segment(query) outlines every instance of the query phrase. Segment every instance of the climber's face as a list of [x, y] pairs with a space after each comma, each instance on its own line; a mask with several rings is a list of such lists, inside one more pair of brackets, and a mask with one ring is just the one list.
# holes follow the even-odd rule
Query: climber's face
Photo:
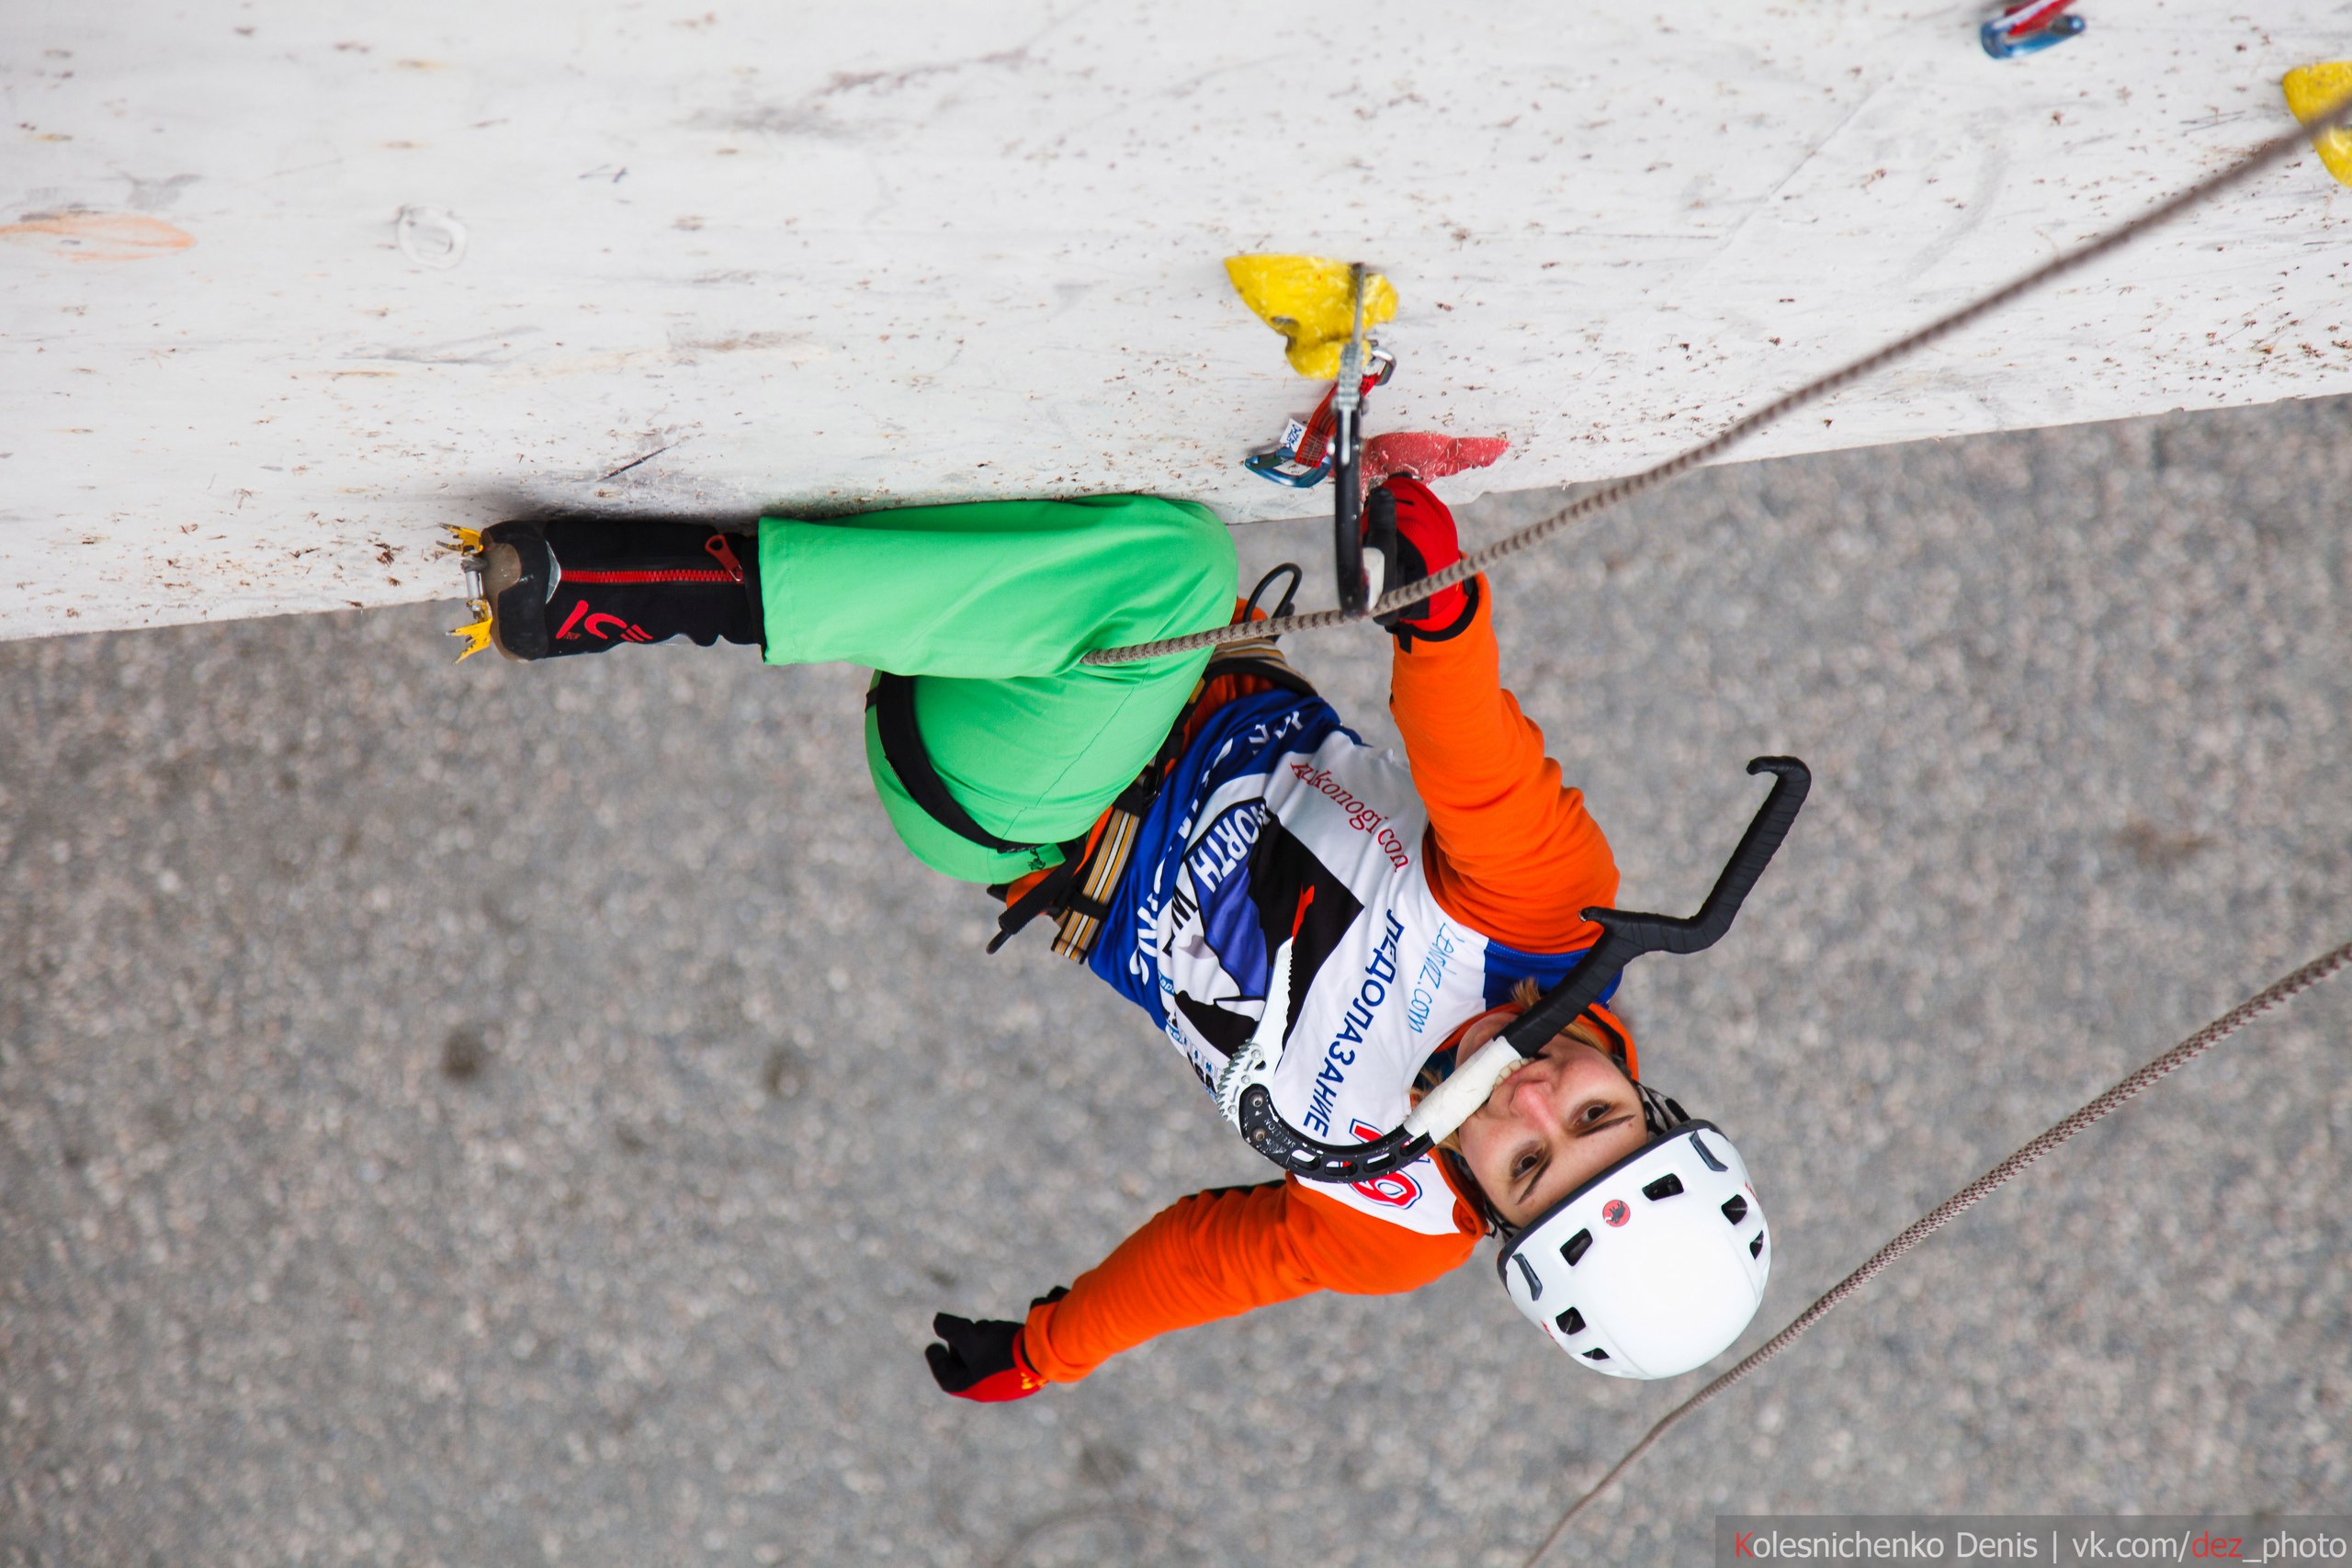
[[[1624, 1072], [1607, 1055], [1564, 1032], [1501, 1080], [1456, 1134], [1456, 1147], [1495, 1209], [1513, 1225], [1525, 1224], [1610, 1165], [1637, 1150], [1648, 1138], [1639, 1096]], [[1456, 1049], [1464, 1062], [1511, 1021], [1516, 1011], [1504, 1009], [1473, 1022]]]

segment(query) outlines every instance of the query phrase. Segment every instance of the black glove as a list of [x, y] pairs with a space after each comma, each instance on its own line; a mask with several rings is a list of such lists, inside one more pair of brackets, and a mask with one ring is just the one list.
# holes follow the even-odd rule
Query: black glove
[[[944, 1343], [927, 1346], [925, 1354], [935, 1381], [948, 1394], [976, 1402], [995, 1403], [1026, 1398], [1045, 1386], [1045, 1381], [1032, 1367], [1023, 1348], [1023, 1325], [1001, 1320], [969, 1320], [942, 1312], [933, 1317], [933, 1331]], [[1069, 1288], [1057, 1286], [1052, 1292], [1031, 1303], [1033, 1307], [1061, 1300]]]

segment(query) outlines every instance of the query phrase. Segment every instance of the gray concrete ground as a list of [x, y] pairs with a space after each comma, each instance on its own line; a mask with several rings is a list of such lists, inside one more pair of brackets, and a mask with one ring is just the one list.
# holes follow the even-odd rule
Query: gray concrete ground
[[[1412, 1298], [1306, 1301], [1162, 1341], [1023, 1405], [978, 1409], [938, 1395], [919, 1356], [933, 1310], [1009, 1314], [1184, 1190], [1264, 1174], [1142, 1020], [1034, 941], [986, 960], [984, 903], [900, 855], [862, 780], [855, 671], [763, 670], [744, 652], [662, 648], [549, 668], [449, 664], [451, 606], [0, 646], [0, 1561], [8, 1563], [1513, 1563], [1568, 1497], [1687, 1390], [1584, 1376], [1536, 1342], [1477, 1264]], [[1739, 770], [1753, 752], [1794, 750], [1817, 769], [1815, 800], [1737, 931], [1710, 956], [1637, 969], [1625, 992], [1652, 1076], [1738, 1134], [1779, 1226], [1778, 1268], [1756, 1343], [1925, 1207], [2095, 1090], [2304, 957], [2352, 934], [2352, 600], [2343, 525], [2352, 463], [2343, 401], [1963, 441], [1715, 470], [1512, 568], [1498, 585], [1508, 671], [1615, 840], [1632, 904], [1690, 907], [1759, 793]], [[1717, 1511], [2313, 1509], [2351, 1500], [2352, 981], [2226, 1044], [1932, 1242], [1760, 1377], [1668, 1438], [1578, 1534], [1569, 1561], [1699, 1562]], [[1371, 635], [1307, 640], [1293, 650], [1368, 729], [1383, 729], [1384, 643]], [[1315, 528], [1262, 528], [1245, 540], [1252, 561], [1318, 547]], [[1524, 497], [1474, 510], [1481, 537], [1534, 508]]]

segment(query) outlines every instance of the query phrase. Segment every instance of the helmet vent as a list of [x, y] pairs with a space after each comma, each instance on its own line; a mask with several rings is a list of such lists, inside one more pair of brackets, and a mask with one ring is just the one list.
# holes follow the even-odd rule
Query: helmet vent
[[1577, 1309], [1571, 1307], [1558, 1314], [1555, 1321], [1561, 1333], [1565, 1336], [1572, 1337], [1585, 1331], [1587, 1325]]
[[1690, 1142], [1706, 1166], [1712, 1170], [1724, 1173], [1728, 1168], [1707, 1146], [1697, 1132], [1693, 1131], [1689, 1134]]
[[1606, 1360], [1610, 1359], [1608, 1352], [1604, 1348], [1597, 1348], [1582, 1353], [1585, 1359], [1597, 1362]]
[[1722, 1211], [1729, 1223], [1736, 1225], [1741, 1223], [1747, 1214], [1748, 1206], [1744, 1196], [1735, 1194], [1721, 1205]]
[[1748, 1249], [1752, 1258], [1760, 1258], [1765, 1246], [1764, 1234], [1760, 1231], [1750, 1242]]
[[1572, 1266], [1577, 1263], [1592, 1244], [1592, 1235], [1588, 1228], [1579, 1231], [1561, 1247], [1561, 1254], [1566, 1262]]
[[1659, 1201], [1668, 1197], [1680, 1194], [1685, 1190], [1679, 1175], [1670, 1172], [1645, 1185], [1642, 1190], [1645, 1197], [1653, 1201]]
[[1511, 1258], [1518, 1264], [1528, 1290], [1530, 1300], [1540, 1300], [1543, 1291], [1542, 1281], [1525, 1255], [1514, 1252]]

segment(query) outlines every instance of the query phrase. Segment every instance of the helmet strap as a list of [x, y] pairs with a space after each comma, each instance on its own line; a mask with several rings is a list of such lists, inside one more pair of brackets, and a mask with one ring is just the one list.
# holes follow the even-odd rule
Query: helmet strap
[[1635, 1080], [1634, 1086], [1642, 1102], [1645, 1125], [1653, 1138], [1665, 1136], [1692, 1119], [1676, 1100], [1652, 1087]]
[[1517, 1229], [1506, 1221], [1470, 1170], [1465, 1160], [1449, 1140], [1433, 1150], [1434, 1156], [1452, 1179], [1457, 1193], [1466, 1198], [1489, 1234], [1499, 1235], [1507, 1243], [1517, 1235]]

